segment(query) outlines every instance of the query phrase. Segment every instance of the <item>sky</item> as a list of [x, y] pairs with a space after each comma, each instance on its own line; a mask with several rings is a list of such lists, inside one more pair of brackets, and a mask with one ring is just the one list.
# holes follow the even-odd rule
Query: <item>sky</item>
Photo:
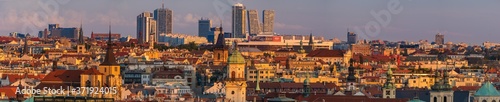
[[44, 29], [51, 23], [59, 23], [61, 27], [79, 27], [82, 23], [85, 36], [90, 36], [90, 32], [107, 33], [109, 24], [111, 24], [113, 33], [120, 33], [124, 36], [130, 35], [135, 37], [136, 27], [136, 16], [145, 11], [152, 12], [164, 3], [164, 7], [174, 11], [173, 32], [193, 35], [197, 35], [198, 28], [197, 21], [202, 17], [211, 19], [214, 26], [218, 26], [222, 20], [224, 31], [231, 31], [231, 6], [236, 3], [242, 3], [248, 9], [257, 9], [262, 20], [262, 10], [269, 9], [275, 10], [275, 32], [281, 34], [307, 35], [310, 33], [330, 39], [337, 38], [341, 40], [346, 40], [346, 34], [347, 30], [357, 33], [360, 39], [377, 40], [377, 39], [395, 41], [412, 41], [425, 40], [434, 41], [435, 34], [440, 33], [444, 34], [446, 43], [450, 41], [455, 43], [464, 42], [472, 44], [481, 44], [485, 41], [500, 42], [500, 11], [499, 0], [480, 0], [476, 1], [464, 0], [162, 0], [37, 0], [0, 0], [0, 35], [7, 35], [11, 32], [34, 33]]

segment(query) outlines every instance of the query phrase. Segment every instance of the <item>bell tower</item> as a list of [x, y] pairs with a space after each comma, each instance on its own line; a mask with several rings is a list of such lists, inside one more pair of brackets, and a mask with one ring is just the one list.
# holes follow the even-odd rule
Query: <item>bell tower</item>
[[224, 35], [222, 31], [222, 24], [220, 30], [221, 30], [220, 34], [218, 36], [216, 43], [213, 47], [213, 64], [216, 65], [224, 65], [222, 64], [228, 60], [228, 49], [225, 44]]
[[225, 81], [225, 85], [226, 99], [230, 102], [245, 102], [246, 100], [246, 90], [247, 84], [246, 86], [245, 71], [245, 59], [241, 54], [236, 47], [232, 54], [228, 57], [227, 64], [227, 69], [226, 74], [227, 76]]
[[386, 83], [385, 81], [384, 85], [382, 89], [383, 93], [383, 98], [392, 98], [390, 99], [396, 98], [395, 92], [396, 94], [396, 89], [394, 85], [394, 83], [392, 79], [392, 70], [389, 64], [388, 67], [386, 74]]
[[77, 46], [77, 52], [81, 54], [82, 53], [86, 53], [86, 49], [85, 44], [83, 33], [82, 25], [81, 23], [79, 30]]

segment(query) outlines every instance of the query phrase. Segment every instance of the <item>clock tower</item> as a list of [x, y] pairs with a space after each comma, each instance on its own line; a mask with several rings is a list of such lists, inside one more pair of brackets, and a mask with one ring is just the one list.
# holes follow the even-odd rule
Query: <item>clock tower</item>
[[238, 50], [236, 47], [235, 49], [232, 53], [228, 58], [227, 63], [227, 67], [226, 74], [227, 76], [225, 80], [225, 84], [226, 102], [242, 102], [246, 101], [246, 86], [247, 88], [245, 77], [245, 59]]

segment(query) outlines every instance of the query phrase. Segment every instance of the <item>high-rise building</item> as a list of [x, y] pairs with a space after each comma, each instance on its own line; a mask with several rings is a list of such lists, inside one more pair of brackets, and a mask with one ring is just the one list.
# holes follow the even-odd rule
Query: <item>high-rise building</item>
[[57, 28], [53, 29], [49, 32], [51, 32], [51, 37], [57, 37], [55, 38], [61, 37], [70, 38], [77, 39], [78, 37], [78, 33], [80, 29], [79, 29], [75, 27], [71, 28]]
[[258, 14], [257, 10], [248, 10], [248, 20], [249, 34], [254, 35], [260, 34], [262, 30], [261, 30], [260, 26], [261, 28], [259, 21]]
[[153, 41], [152, 42], [152, 43], [156, 42], [158, 35], [157, 37], [156, 24], [156, 20], [154, 20], [153, 15], [152, 13], [148, 12], [144, 12], [137, 16], [137, 38], [139, 43], [141, 44], [149, 42]]
[[347, 32], [347, 43], [350, 44], [355, 44], [357, 41], [357, 34], [356, 34], [353, 32]]
[[263, 13], [263, 31], [261, 32], [265, 32], [262, 34], [271, 34], [275, 31], [273, 30], [274, 28], [274, 18], [275, 14], [274, 10], [264, 10]]
[[245, 6], [242, 5], [244, 4], [238, 3], [232, 6], [232, 32], [233, 36], [231, 37], [238, 38], [245, 38], [246, 36], [246, 13]]
[[157, 22], [157, 28], [158, 32], [156, 33], [161, 34], [163, 33], [168, 34], [172, 34], [173, 26], [173, 11], [169, 9], [163, 7], [165, 6], [162, 3], [162, 8], [157, 8], [159, 9], [154, 10], [154, 18]]
[[209, 36], [211, 25], [212, 27], [211, 21], [212, 20], [201, 18], [198, 22], [198, 37], [206, 37], [208, 41], [208, 34]]
[[440, 33], [439, 33], [435, 35], [435, 44], [440, 45], [444, 44], [444, 35], [443, 35]]
[[48, 26], [48, 30], [51, 31], [54, 29], [59, 28], [59, 24], [49, 24]]

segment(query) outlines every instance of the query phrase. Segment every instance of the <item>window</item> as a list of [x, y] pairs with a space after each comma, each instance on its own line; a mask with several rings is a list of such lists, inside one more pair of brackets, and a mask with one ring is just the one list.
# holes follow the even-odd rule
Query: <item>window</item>
[[[433, 100], [434, 102], [438, 102], [437, 99], [437, 97], [434, 97]], [[484, 100], [483, 102], [485, 102]]]
[[386, 95], [390, 95], [390, 91], [386, 91]]
[[220, 59], [221, 56], [219, 52], [217, 55], [217, 60], [221, 60]]
[[234, 90], [233, 92], [232, 90], [231, 94], [235, 94]]

